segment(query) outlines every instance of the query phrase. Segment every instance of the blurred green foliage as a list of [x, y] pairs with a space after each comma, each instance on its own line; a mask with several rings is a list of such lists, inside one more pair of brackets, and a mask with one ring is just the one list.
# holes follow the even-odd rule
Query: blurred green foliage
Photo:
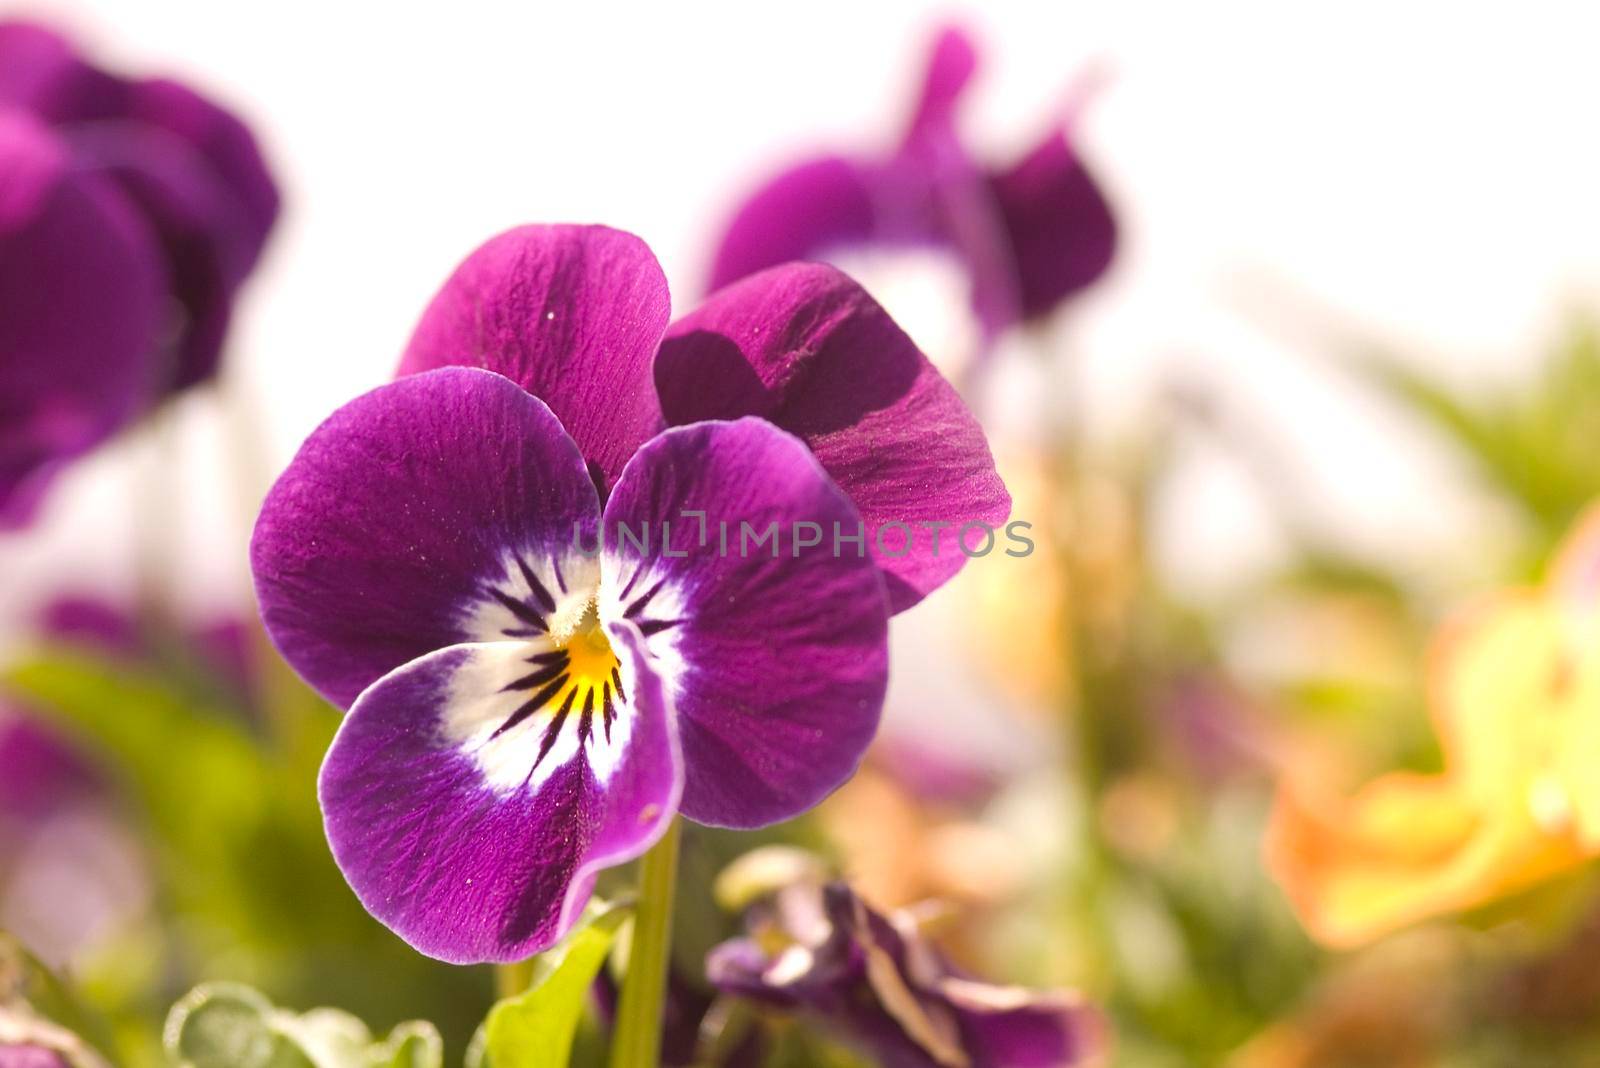
[[337, 1005], [380, 1027], [422, 1017], [438, 1023], [452, 1049], [462, 1050], [492, 996], [489, 971], [448, 966], [422, 958], [368, 915], [345, 884], [327, 851], [316, 795], [317, 769], [339, 719], [335, 711], [291, 680], [262, 714], [217, 705], [211, 694], [189, 688], [159, 669], [57, 649], [11, 665], [0, 682], [30, 707], [64, 725], [115, 770], [154, 864], [159, 921], [142, 926], [102, 954], [81, 978], [86, 995], [112, 1018], [122, 1050], [133, 1067], [159, 1064], [159, 1022], [178, 995], [202, 980], [235, 980], [259, 987], [283, 1005]]

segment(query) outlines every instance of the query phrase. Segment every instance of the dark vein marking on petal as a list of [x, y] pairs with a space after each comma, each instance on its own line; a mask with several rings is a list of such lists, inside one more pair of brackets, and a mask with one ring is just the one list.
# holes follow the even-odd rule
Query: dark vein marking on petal
[[586, 745], [590, 736], [592, 728], [592, 721], [595, 703], [595, 691], [592, 687], [586, 691], [578, 729], [579, 745]]
[[541, 627], [536, 628], [532, 627], [516, 627], [512, 628], [501, 629], [501, 634], [506, 637], [525, 638], [531, 638], [546, 633], [545, 628]]
[[638, 624], [641, 635], [647, 638], [678, 625], [682, 620], [640, 620]]
[[562, 649], [557, 649], [533, 655], [525, 658], [525, 662], [534, 665], [554, 663], [567, 663], [569, 658], [567, 651]]
[[530, 589], [535, 599], [547, 614], [555, 611], [556, 605], [553, 598], [525, 560], [518, 556], [517, 563], [523, 577]]
[[569, 691], [547, 728], [534, 762], [529, 771], [530, 777], [554, 745], [571, 710], [576, 693], [575, 689]]
[[521, 723], [538, 710], [544, 707], [567, 682], [563, 675], [550, 682], [515, 710], [509, 718], [490, 736], [492, 740]]
[[637, 581], [644, 572], [645, 568], [641, 565], [635, 569], [618, 595], [618, 600], [625, 600]]
[[518, 619], [541, 632], [548, 632], [548, 626], [544, 616], [525, 603], [499, 589], [489, 588], [488, 592], [492, 596]]
[[544, 666], [535, 671], [505, 685], [501, 692], [520, 690], [529, 690], [549, 682], [553, 679], [560, 678], [564, 679], [567, 666], [565, 663], [553, 663]]
[[652, 586], [626, 609], [624, 614], [629, 618], [634, 618], [641, 613], [653, 598], [662, 588], [667, 580], [663, 577]]
[[568, 591], [560, 564], [559, 559], [551, 558], [551, 564], [557, 586], [562, 594], [566, 594]]
[[609, 744], [611, 737], [611, 726], [616, 713], [611, 683], [603, 683], [603, 706], [602, 715], [605, 740]]
[[613, 667], [611, 673], [612, 684], [616, 691], [618, 699], [622, 701], [627, 701], [626, 693], [623, 688], [620, 676], [620, 671], [618, 667]]

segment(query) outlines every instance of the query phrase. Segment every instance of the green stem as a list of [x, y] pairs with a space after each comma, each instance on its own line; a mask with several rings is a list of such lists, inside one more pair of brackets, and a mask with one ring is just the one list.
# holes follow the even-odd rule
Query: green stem
[[679, 849], [680, 823], [675, 819], [659, 842], [643, 857], [640, 867], [640, 887], [626, 974], [621, 992], [610, 1056], [610, 1068], [657, 1068], [658, 1062]]
[[524, 961], [495, 965], [495, 973], [496, 995], [499, 1000], [517, 996], [528, 990], [532, 983], [536, 958], [530, 958]]

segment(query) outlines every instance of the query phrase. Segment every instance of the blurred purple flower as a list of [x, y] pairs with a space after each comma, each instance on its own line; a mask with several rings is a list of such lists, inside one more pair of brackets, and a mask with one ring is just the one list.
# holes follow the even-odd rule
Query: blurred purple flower
[[1070, 142], [1070, 118], [1058, 121], [1035, 147], [1009, 166], [989, 168], [974, 160], [958, 136], [956, 120], [960, 100], [979, 63], [976, 48], [967, 34], [954, 27], [941, 31], [932, 49], [922, 90], [901, 145], [884, 157], [826, 155], [802, 162], [777, 175], [746, 200], [733, 217], [716, 252], [709, 284], [714, 290], [766, 267], [793, 260], [815, 260], [866, 248], [931, 248], [953, 253], [967, 270], [972, 307], [986, 343], [1014, 324], [1042, 317], [1102, 275], [1111, 262], [1118, 230], [1109, 204]]
[[987, 984], [960, 973], [926, 940], [907, 913], [876, 913], [843, 883], [791, 886], [751, 912], [751, 936], [717, 946], [707, 959], [708, 979], [725, 992], [812, 1017], [887, 1068], [1070, 1068], [1103, 1063], [1109, 1044], [1107, 1024], [1100, 1012], [1073, 994]]
[[[764, 1062], [765, 1044], [760, 1033], [753, 1029], [729, 1044], [730, 1048], [712, 1051], [702, 1047], [718, 1045], [715, 1041], [705, 1041], [708, 1023], [715, 1030], [717, 999], [715, 994], [692, 983], [675, 966], [669, 969], [662, 1011], [662, 1029], [659, 1059], [663, 1068], [756, 1068]], [[608, 971], [603, 970], [594, 983], [593, 992], [599, 1021], [608, 1029], [614, 1026], [620, 993], [616, 981]]]
[[922, 804], [975, 811], [992, 799], [1003, 785], [1002, 775], [991, 766], [949, 744], [943, 744], [902, 731], [881, 737], [872, 758], [877, 767]]
[[207, 379], [216, 371], [236, 292], [256, 262], [278, 210], [278, 194], [250, 132], [237, 118], [185, 86], [166, 79], [126, 79], [91, 66], [63, 36], [36, 24], [6, 20], [0, 24], [0, 351], [7, 355], [0, 367], [0, 527], [25, 523], [54, 470], [111, 435], [164, 396]]
[[145, 907], [149, 886], [139, 848], [116, 811], [117, 793], [104, 771], [66, 736], [42, 720], [12, 708], [0, 707], [0, 927], [15, 934], [32, 952], [52, 967], [63, 967]]
[[174, 657], [205, 672], [245, 706], [252, 705], [260, 679], [260, 670], [251, 640], [250, 625], [239, 616], [216, 615], [199, 622], [180, 620], [175, 634], [158, 625], [144, 624], [133, 610], [94, 594], [66, 593], [49, 600], [37, 614], [35, 628], [42, 637], [130, 661], [157, 665]]
[[0, 1040], [0, 1068], [73, 1068], [58, 1052], [32, 1043], [22, 1044], [7, 1044]]
[[1156, 691], [1156, 711], [1165, 725], [1164, 736], [1188, 770], [1203, 782], [1214, 785], [1238, 778], [1270, 776], [1277, 765], [1275, 755], [1279, 747], [1268, 725], [1269, 721], [1253, 698], [1219, 671], [1197, 669], [1176, 674]]

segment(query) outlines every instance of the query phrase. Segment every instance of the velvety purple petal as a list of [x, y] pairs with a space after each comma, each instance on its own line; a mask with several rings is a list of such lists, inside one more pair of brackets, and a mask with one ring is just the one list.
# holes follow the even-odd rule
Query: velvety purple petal
[[1097, 280], [1110, 265], [1117, 242], [1117, 222], [1103, 193], [1072, 147], [1064, 130], [1057, 128], [1012, 167], [993, 176], [990, 183], [1012, 247], [1023, 314], [1031, 319], [1048, 313], [1063, 300]]
[[[789, 264], [751, 277], [722, 290], [670, 328], [657, 362], [656, 377], [663, 413], [672, 425], [755, 414], [800, 437], [859, 510], [869, 532], [869, 549], [886, 576], [892, 610], [904, 610], [955, 574], [966, 560], [957, 538], [965, 524], [1003, 525], [1011, 506], [981, 428], [952, 386], [860, 286], [838, 271], [818, 264]], [[971, 528], [968, 547], [977, 552], [986, 543], [982, 528]]]
[[308, 438], [263, 504], [252, 542], [252, 562], [263, 619], [280, 651], [304, 678], [335, 703], [345, 707], [367, 686], [400, 665], [448, 645], [514, 635], [519, 626], [537, 627], [539, 608], [529, 602], [530, 583], [537, 582], [547, 599], [559, 576], [537, 570], [572, 550], [575, 524], [591, 533], [599, 515], [596, 492], [576, 447], [546, 406], [507, 379], [485, 371], [453, 368], [416, 375], [374, 390], [342, 407]]
[[869, 244], [876, 232], [875, 171], [846, 158], [829, 156], [801, 163], [779, 175], [744, 202], [730, 223], [714, 256], [709, 288], [715, 290], [754, 273], [789, 261], [818, 259], [838, 249]]
[[682, 760], [662, 683], [647, 665], [637, 633], [622, 625], [610, 632], [625, 696], [610, 727], [592, 723], [585, 739], [577, 715], [549, 710], [516, 720], [524, 695], [513, 682], [528, 667], [523, 642], [459, 646], [428, 655], [388, 675], [360, 697], [342, 725], [321, 773], [320, 795], [333, 856], [367, 909], [423, 954], [457, 963], [518, 961], [549, 947], [571, 928], [589, 897], [597, 870], [641, 855], [674, 818], [682, 782]]
[[22, 505], [36, 500], [43, 482], [58, 466], [102, 441], [136, 414], [149, 398], [163, 278], [154, 244], [119, 192], [102, 176], [73, 170], [65, 147], [52, 133], [21, 112], [0, 108], [0, 354], [0, 522], [24, 519]]
[[[887, 676], [887, 615], [881, 581], [871, 560], [850, 543], [836, 549], [835, 534], [856, 535], [861, 517], [799, 441], [758, 419], [704, 423], [666, 431], [645, 446], [620, 478], [605, 512], [606, 551], [602, 561], [602, 619], [624, 618], [639, 626], [674, 695], [686, 762], [683, 814], [704, 824], [755, 828], [797, 815], [819, 802], [853, 773], [877, 727]], [[621, 534], [622, 526], [655, 538], [645, 552]], [[751, 539], [773, 530], [765, 545], [744, 538], [747, 523]], [[695, 512], [704, 513], [703, 538]]]
[[489, 240], [460, 265], [428, 306], [401, 360], [401, 375], [452, 365], [479, 367], [503, 374], [547, 403], [609, 486], [638, 447], [658, 430], [662, 424], [650, 374], [651, 361], [671, 314], [666, 278], [649, 248], [635, 236], [604, 226], [523, 226]]

